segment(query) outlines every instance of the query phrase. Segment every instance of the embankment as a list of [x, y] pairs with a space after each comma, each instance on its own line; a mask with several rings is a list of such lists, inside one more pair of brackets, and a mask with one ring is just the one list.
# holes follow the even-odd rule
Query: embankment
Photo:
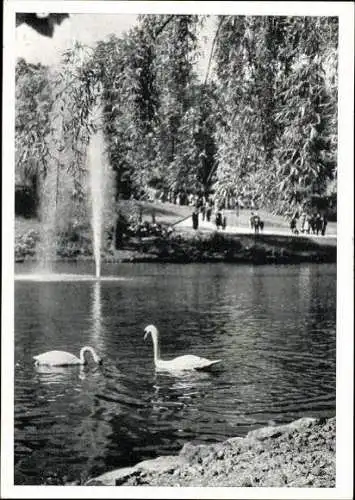
[[277, 263], [320, 262], [336, 262], [336, 237], [332, 238], [316, 237], [281, 234], [238, 234], [219, 232], [194, 232], [185, 230], [176, 233], [167, 238], [149, 238], [138, 240], [131, 244], [130, 250], [134, 252], [130, 260], [137, 261], [191, 262], [249, 262], [258, 264]]
[[[247, 232], [238, 234], [219, 231], [193, 231], [185, 228], [175, 231], [169, 235], [144, 237], [131, 237], [123, 239], [119, 250], [107, 246], [102, 253], [102, 260], [108, 262], [165, 262], [178, 263], [201, 262], [242, 262], [260, 264], [274, 263], [325, 262], [336, 262], [337, 237], [307, 236], [274, 233], [260, 234], [255, 235]], [[90, 238], [78, 238], [74, 241], [62, 239], [57, 246], [56, 253], [58, 260], [92, 260], [92, 247]], [[26, 234], [18, 234], [15, 246], [15, 255], [17, 263], [26, 260], [36, 260], [37, 248], [39, 237], [36, 231], [32, 230]]]
[[286, 425], [266, 427], [249, 432], [246, 437], [236, 437], [223, 442], [210, 445], [185, 445], [178, 455], [160, 457], [142, 462], [135, 466], [109, 472], [87, 482], [87, 485], [115, 486], [124, 485], [136, 486], [140, 485], [153, 486], [194, 486], [211, 487], [215, 486], [250, 487], [335, 487], [335, 471], [336, 467], [335, 454], [336, 417], [325, 420], [303, 418]]

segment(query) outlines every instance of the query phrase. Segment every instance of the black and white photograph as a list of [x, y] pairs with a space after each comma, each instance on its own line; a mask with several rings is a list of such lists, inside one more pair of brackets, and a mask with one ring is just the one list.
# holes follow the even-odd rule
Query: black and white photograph
[[1, 490], [4, 498], [352, 498], [353, 470], [353, 230], [354, 3], [350, 2], [222, 2], [6, 1], [4, 11], [3, 67], [2, 340]]

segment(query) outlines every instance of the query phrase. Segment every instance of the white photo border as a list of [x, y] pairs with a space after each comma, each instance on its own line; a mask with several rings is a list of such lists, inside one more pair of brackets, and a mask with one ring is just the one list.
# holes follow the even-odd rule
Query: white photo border
[[[2, 400], [1, 429], [1, 493], [3, 498], [222, 498], [298, 499], [307, 498], [321, 499], [352, 498], [353, 470], [353, 232], [354, 115], [354, 2], [242, 2], [142, 1], [95, 1], [47, 0], [27, 1], [7, 0], [4, 5], [3, 46], [3, 138], [2, 229], [2, 279], [1, 396]], [[337, 16], [339, 20], [338, 182], [337, 263], [337, 278], [336, 429], [336, 488], [162, 488], [144, 487], [30, 486], [14, 486], [14, 453], [13, 446], [14, 430], [13, 405], [14, 375], [14, 144], [14, 121], [15, 17], [16, 12], [46, 12], [134, 14], [177, 14], [190, 13], [216, 15], [276, 15]]]

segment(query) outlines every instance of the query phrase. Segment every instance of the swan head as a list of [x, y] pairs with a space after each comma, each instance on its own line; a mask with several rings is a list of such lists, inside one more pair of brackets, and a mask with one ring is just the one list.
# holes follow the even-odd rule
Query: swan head
[[81, 350], [80, 353], [80, 357], [84, 359], [84, 353], [87, 351], [89, 351], [92, 355], [95, 363], [100, 364], [102, 364], [103, 361], [101, 357], [97, 355], [97, 354], [94, 350], [94, 349], [88, 346], [84, 346]]
[[157, 337], [158, 333], [158, 332], [157, 328], [153, 325], [148, 325], [144, 330], [144, 340], [146, 339], [149, 333], [153, 336], [151, 337]]

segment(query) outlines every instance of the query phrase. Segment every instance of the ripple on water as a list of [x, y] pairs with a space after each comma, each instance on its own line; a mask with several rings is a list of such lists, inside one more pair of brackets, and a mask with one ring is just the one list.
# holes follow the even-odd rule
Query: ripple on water
[[115, 282], [131, 280], [132, 279], [128, 277], [114, 276], [102, 276], [98, 278], [94, 275], [84, 274], [46, 273], [41, 274], [33, 273], [26, 273], [22, 274], [15, 274], [15, 281], [34, 282], [81, 282], [79, 281], [88, 282]]
[[[130, 265], [122, 270], [122, 278], [102, 281], [100, 287], [96, 287], [95, 278], [82, 266], [80, 284], [71, 281], [73, 267], [69, 267], [66, 278], [51, 285], [20, 276], [15, 289], [15, 483], [20, 484], [42, 484], [55, 476], [60, 484], [64, 476], [72, 481], [159, 455], [175, 453], [188, 441], [205, 443], [245, 434], [256, 426], [286, 422], [305, 415], [314, 416], [332, 414], [335, 408], [335, 360], [336, 356], [335, 317], [335, 271], [331, 274], [328, 267], [292, 266], [287, 268], [240, 266], [161, 266]], [[165, 359], [188, 353], [224, 360], [214, 373], [181, 374], [155, 373], [152, 344], [143, 340], [143, 330], [147, 323], [155, 323], [161, 332], [161, 351]], [[103, 366], [60, 370], [38, 371], [32, 364], [32, 355], [58, 348], [77, 353], [84, 344], [93, 345], [104, 359]], [[113, 265], [104, 269], [109, 275], [119, 272]]]

